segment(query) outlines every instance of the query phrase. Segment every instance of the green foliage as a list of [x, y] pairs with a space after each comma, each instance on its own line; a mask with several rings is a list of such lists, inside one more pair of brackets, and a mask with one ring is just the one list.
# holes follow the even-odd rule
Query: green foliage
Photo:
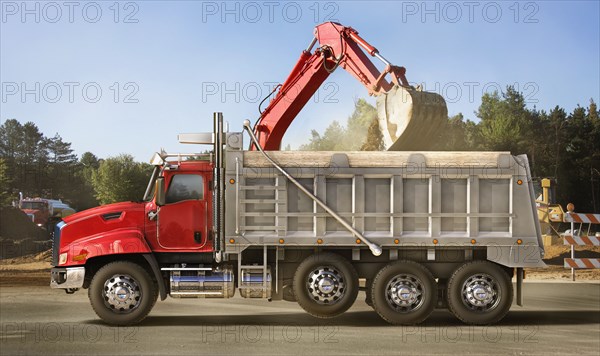
[[2, 185], [2, 194], [8, 196], [7, 200], [16, 200], [20, 191], [26, 196], [37, 196], [54, 199], [61, 199], [67, 202], [76, 209], [87, 208], [96, 204], [95, 199], [85, 202], [86, 197], [90, 197], [91, 187], [86, 185], [85, 178], [80, 175], [81, 168], [73, 151], [70, 143], [66, 142], [57, 134], [52, 138], [48, 138], [40, 131], [36, 125], [30, 122], [22, 124], [13, 118], [0, 125], [0, 157], [4, 162], [7, 179]]
[[77, 162], [77, 156], [73, 152], [71, 148], [71, 143], [64, 142], [61, 136], [57, 132], [54, 137], [50, 139], [46, 140], [46, 146], [49, 154], [49, 158], [50, 162], [61, 165], [68, 165], [73, 164]]
[[[348, 119], [347, 127], [348, 135], [346, 141], [348, 142], [350, 150], [359, 150], [361, 146], [366, 143], [369, 133], [368, 133], [371, 126], [376, 122], [376, 126], [378, 129], [377, 114], [376, 109], [363, 99], [359, 99], [355, 104], [355, 109], [351, 116]], [[376, 141], [378, 140], [382, 142], [382, 137], [379, 138], [375, 137], [370, 137], [371, 143], [373, 145], [377, 145]]]
[[361, 151], [380, 151], [384, 150], [385, 146], [383, 140], [383, 136], [380, 129], [379, 124], [377, 117], [375, 117], [371, 122], [370, 126], [369, 126], [366, 139], [364, 143], [360, 148]]
[[376, 117], [376, 109], [363, 99], [359, 99], [355, 104], [355, 109], [353, 113], [347, 120], [346, 127], [342, 126], [339, 121], [335, 120], [328, 126], [322, 135], [315, 130], [311, 130], [311, 137], [308, 143], [300, 146], [300, 150], [325, 151], [354, 151], [359, 150], [367, 138], [367, 133], [371, 124]]
[[85, 152], [81, 157], [78, 163], [78, 169], [77, 174], [80, 180], [81, 184], [79, 188], [79, 193], [77, 199], [77, 204], [80, 209], [85, 209], [99, 205], [96, 198], [94, 188], [92, 182], [92, 177], [95, 171], [96, 172], [100, 165], [100, 161], [92, 152]]
[[16, 119], [10, 119], [0, 126], [0, 155], [6, 159], [14, 160], [22, 155], [23, 147], [23, 127]]
[[477, 115], [480, 119], [478, 126], [479, 144], [483, 150], [522, 152], [528, 143], [527, 134], [531, 125], [530, 114], [525, 105], [525, 101], [523, 95], [515, 90], [513, 87], [509, 86], [506, 91], [501, 97], [496, 91], [492, 94], [484, 94]]
[[598, 112], [592, 100], [587, 110], [579, 106], [568, 116], [565, 127], [566, 143], [564, 153], [559, 183], [567, 187], [567, 191], [571, 193], [568, 197], [576, 205], [576, 212], [579, 208], [592, 209], [596, 212], [600, 210], [600, 122], [598, 118]]
[[50, 173], [48, 170], [48, 141], [34, 123], [28, 122], [23, 125], [14, 119], [10, 119], [0, 126], [0, 157], [4, 159], [7, 166], [7, 175], [11, 177], [9, 186], [7, 188], [8, 194], [16, 198], [19, 191], [31, 196], [39, 196], [52, 188], [47, 185], [50, 179]]
[[340, 125], [338, 121], [333, 121], [326, 129], [322, 137], [315, 129], [310, 132], [312, 136], [308, 144], [300, 146], [300, 150], [325, 151], [333, 151], [346, 149], [347, 145], [344, 139], [346, 132], [345, 128]]
[[11, 182], [7, 172], [8, 172], [8, 166], [4, 158], [0, 158], [0, 207], [10, 205], [12, 198], [8, 189]]
[[99, 167], [100, 163], [100, 161], [93, 153], [89, 152], [85, 152], [81, 157], [79, 163], [86, 169], [90, 172], [91, 172]]
[[106, 159], [100, 163], [98, 169], [92, 172], [92, 184], [94, 188], [96, 197], [101, 204], [105, 204], [123, 201], [140, 201], [143, 196], [149, 176], [152, 170], [152, 166], [148, 164], [135, 162], [132, 155], [122, 154], [118, 156]]
[[479, 136], [477, 124], [469, 120], [465, 121], [462, 112], [449, 118], [445, 126], [441, 131], [440, 137], [433, 143], [432, 150], [447, 151], [467, 151], [479, 146]]
[[151, 168], [148, 164], [135, 163], [131, 156], [123, 155], [103, 161], [90, 152], [85, 152], [79, 161], [71, 148], [71, 143], [64, 141], [57, 132], [52, 138], [48, 138], [31, 122], [22, 124], [13, 118], [0, 125], [0, 184], [2, 188], [0, 192], [0, 204], [9, 204], [12, 200], [16, 200], [20, 191], [26, 196], [37, 196], [54, 199], [62, 199], [77, 210], [81, 210], [95, 206], [99, 203], [106, 203], [124, 200], [140, 200], [143, 194]]

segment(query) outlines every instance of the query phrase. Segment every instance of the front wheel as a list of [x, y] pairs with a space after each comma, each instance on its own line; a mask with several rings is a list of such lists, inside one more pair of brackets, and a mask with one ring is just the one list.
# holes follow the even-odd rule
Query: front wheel
[[295, 298], [303, 309], [315, 317], [324, 318], [334, 317], [341, 314], [350, 308], [356, 299], [359, 287], [358, 276], [353, 266], [345, 259], [337, 254], [325, 252], [312, 255], [305, 259], [298, 267], [294, 276], [293, 285]]
[[475, 261], [464, 264], [454, 272], [448, 283], [448, 307], [458, 319], [468, 324], [481, 325], [491, 324], [500, 321], [508, 312], [513, 300], [513, 288], [509, 275], [497, 265], [487, 261]]
[[94, 276], [89, 287], [88, 295], [92, 306], [97, 315], [105, 322], [112, 325], [130, 325], [138, 323], [146, 317], [153, 307], [157, 299], [158, 291], [154, 282], [146, 270], [139, 265], [131, 262], [119, 262], [110, 263], [101, 268]]

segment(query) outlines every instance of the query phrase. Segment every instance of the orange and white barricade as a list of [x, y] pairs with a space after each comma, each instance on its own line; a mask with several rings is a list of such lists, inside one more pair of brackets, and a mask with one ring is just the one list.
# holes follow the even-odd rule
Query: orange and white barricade
[[[572, 280], [575, 281], [575, 269], [591, 269], [600, 268], [600, 258], [575, 258], [575, 246], [600, 246], [600, 237], [598, 233], [594, 234], [591, 233], [591, 225], [596, 224], [600, 224], [600, 214], [592, 214], [574, 213], [572, 203], [568, 207], [569, 211], [565, 215], [564, 222], [571, 222], [571, 227], [570, 232], [563, 235], [565, 245], [571, 245], [571, 258], [564, 258], [564, 267], [571, 269]], [[584, 235], [582, 228], [583, 224], [588, 224], [587, 235]], [[579, 230], [575, 230], [575, 222], [580, 224]]]

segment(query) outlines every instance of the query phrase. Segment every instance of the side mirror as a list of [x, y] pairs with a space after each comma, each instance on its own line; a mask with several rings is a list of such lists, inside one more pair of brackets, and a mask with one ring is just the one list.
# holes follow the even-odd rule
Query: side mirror
[[165, 205], [165, 184], [164, 177], [158, 177], [156, 180], [156, 188], [155, 186], [156, 197], [155, 202], [157, 206], [161, 206]]

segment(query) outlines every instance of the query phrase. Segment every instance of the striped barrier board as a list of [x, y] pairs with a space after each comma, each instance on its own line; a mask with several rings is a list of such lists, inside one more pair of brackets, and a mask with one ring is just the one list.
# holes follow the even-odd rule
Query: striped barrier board
[[563, 235], [564, 239], [564, 245], [590, 246], [600, 246], [600, 237], [594, 236], [581, 236]]
[[564, 268], [581, 269], [589, 269], [600, 268], [600, 259], [594, 258], [564, 258]]
[[564, 219], [565, 222], [583, 223], [590, 224], [600, 224], [600, 214], [594, 214], [574, 213], [566, 213]]
[[[563, 236], [565, 245], [571, 245], [571, 258], [564, 258], [564, 268], [570, 268], [571, 272], [572, 280], [575, 281], [575, 269], [600, 269], [600, 258], [575, 258], [575, 246], [600, 246], [600, 236], [596, 235], [580, 236], [573, 236], [572, 234], [564, 234]], [[575, 231], [575, 224], [577, 223], [581, 224], [580, 229], [585, 224], [596, 224], [600, 224], [600, 214], [590, 214], [569, 212], [564, 215], [564, 222], [569, 222], [571, 226], [571, 233]]]

